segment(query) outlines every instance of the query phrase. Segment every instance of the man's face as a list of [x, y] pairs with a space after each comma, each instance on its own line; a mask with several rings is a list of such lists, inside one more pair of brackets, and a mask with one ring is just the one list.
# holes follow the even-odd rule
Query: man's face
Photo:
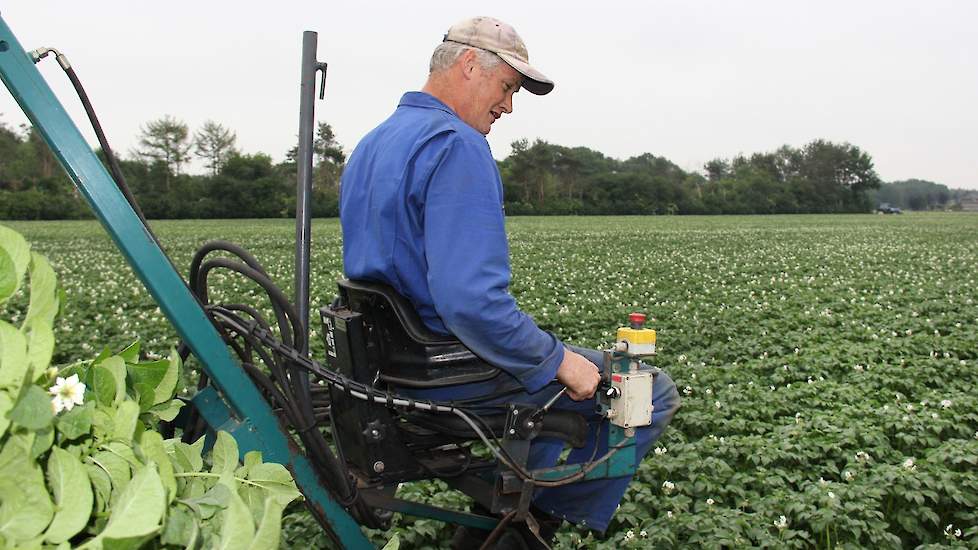
[[471, 81], [471, 89], [464, 107], [460, 108], [459, 115], [461, 119], [484, 135], [488, 134], [494, 121], [500, 118], [503, 113], [513, 113], [513, 94], [518, 91], [522, 80], [522, 75], [503, 61], [488, 70], [476, 64], [474, 77]]

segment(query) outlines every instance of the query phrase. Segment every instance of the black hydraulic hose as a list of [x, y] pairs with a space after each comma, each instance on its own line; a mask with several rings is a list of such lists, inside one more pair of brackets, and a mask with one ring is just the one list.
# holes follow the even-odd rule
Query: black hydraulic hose
[[[283, 342], [295, 349], [304, 349], [306, 342], [306, 335], [298, 321], [298, 314], [293, 305], [285, 295], [268, 276], [249, 266], [226, 258], [216, 258], [202, 262], [193, 285], [199, 289], [201, 301], [209, 303], [207, 291], [207, 277], [210, 271], [219, 267], [235, 271], [256, 283], [264, 289], [271, 301], [279, 324]], [[304, 370], [290, 362], [287, 366], [290, 373], [289, 380], [293, 387], [293, 392], [302, 414], [300, 417], [302, 426], [308, 425], [314, 422], [314, 418], [308, 392], [302, 385], [302, 378], [307, 375]]]
[[271, 300], [278, 323], [282, 341], [291, 346], [297, 348], [295, 337], [303, 338], [301, 330], [295, 330], [298, 326], [298, 315], [288, 298], [271, 280], [267, 275], [248, 265], [222, 257], [208, 260], [201, 265], [192, 280], [192, 287], [200, 300], [205, 304], [209, 304], [207, 281], [208, 274], [212, 269], [220, 267], [237, 272], [261, 286]]
[[[263, 345], [253, 346], [261, 359], [273, 372], [273, 377], [283, 384], [283, 388], [275, 393], [285, 411], [290, 423], [296, 430], [308, 453], [319, 470], [327, 474], [327, 484], [346, 507], [357, 501], [355, 487], [351, 486], [343, 463], [338, 461], [329, 448], [322, 436], [315, 428], [315, 417], [311, 413], [308, 418], [301, 411], [302, 402], [293, 395], [288, 395], [296, 389], [284, 385], [286, 379], [279, 363], [272, 358], [272, 354], [267, 353]], [[243, 321], [231, 312], [217, 308], [210, 308], [211, 313], [217, 313], [228, 319]], [[206, 262], [202, 269], [207, 270]]]
[[222, 240], [212, 240], [199, 247], [193, 257], [189, 268], [190, 280], [193, 282], [200, 268], [200, 265], [208, 253], [215, 251], [224, 251], [235, 255], [245, 263], [267, 277], [267, 272], [255, 257], [237, 244]]
[[73, 67], [69, 65], [64, 69], [78, 95], [95, 132], [101, 148], [107, 160], [109, 170], [115, 182], [131, 207], [144, 225], [148, 225], [147, 221], [130, 190], [123, 175], [115, 155], [109, 145], [93, 107]]

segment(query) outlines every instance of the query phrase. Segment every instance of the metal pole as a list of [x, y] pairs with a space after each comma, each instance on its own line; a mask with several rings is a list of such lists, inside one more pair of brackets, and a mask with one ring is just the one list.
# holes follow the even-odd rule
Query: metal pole
[[[304, 336], [304, 344], [299, 351], [307, 356], [309, 351], [309, 280], [311, 237], [311, 206], [313, 163], [313, 152], [316, 76], [319, 66], [316, 59], [318, 34], [312, 31], [303, 32], [300, 89], [299, 138], [297, 156], [296, 248], [295, 261], [295, 302]], [[308, 373], [303, 371], [300, 375], [299, 382], [302, 392], [308, 395], [309, 387]]]

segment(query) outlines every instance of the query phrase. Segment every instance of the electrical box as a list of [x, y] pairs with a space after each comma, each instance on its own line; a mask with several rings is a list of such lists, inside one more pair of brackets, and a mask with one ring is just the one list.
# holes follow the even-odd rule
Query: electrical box
[[623, 428], [651, 425], [652, 417], [653, 372], [648, 369], [628, 372], [620, 372], [611, 374], [611, 385], [608, 416], [610, 423]]

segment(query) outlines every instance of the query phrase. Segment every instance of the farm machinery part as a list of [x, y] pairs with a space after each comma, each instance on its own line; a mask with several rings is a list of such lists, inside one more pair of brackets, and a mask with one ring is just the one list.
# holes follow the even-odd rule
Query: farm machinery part
[[[183, 434], [189, 438], [203, 431], [225, 430], [236, 438], [241, 454], [258, 449], [266, 459], [289, 467], [312, 513], [335, 542], [345, 548], [371, 548], [360, 526], [382, 527], [392, 511], [498, 532], [514, 520], [534, 524], [529, 509], [534, 488], [631, 475], [637, 470], [634, 429], [651, 423], [652, 370], [638, 360], [655, 353], [655, 332], [641, 327], [645, 319], [633, 314], [630, 327], [619, 330], [618, 341], [606, 354], [598, 408], [610, 420], [606, 453], [587, 462], [533, 470], [527, 468], [528, 447], [537, 436], [559, 437], [573, 446], [584, 446], [588, 427], [580, 415], [551, 408], [562, 392], [543, 407], [498, 403], [506, 394], [451, 404], [412, 398], [406, 389], [438, 387], [499, 377], [500, 371], [482, 362], [457, 340], [429, 332], [405, 299], [386, 286], [362, 281], [340, 281], [337, 301], [320, 310], [327, 365], [309, 357], [309, 276], [312, 120], [316, 77], [326, 66], [316, 60], [316, 33], [304, 32], [300, 94], [300, 143], [298, 161], [295, 282], [294, 304], [271, 280], [259, 262], [239, 246], [219, 241], [206, 244], [193, 258], [188, 282], [178, 274], [139, 210], [75, 71], [62, 53], [45, 47], [27, 53], [0, 17], [0, 78], [50, 147], [126, 259], [178, 333], [186, 349], [201, 363], [203, 372]], [[105, 155], [109, 170], [100, 162], [34, 65], [52, 52], [78, 92]], [[441, 478], [493, 513], [479, 514], [448, 510], [395, 497], [395, 490], [402, 481]], [[253, 304], [210, 304], [207, 280], [213, 270], [231, 271], [252, 281], [264, 290], [276, 316], [271, 324]], [[492, 458], [478, 458], [471, 448], [475, 441], [485, 446]]]

